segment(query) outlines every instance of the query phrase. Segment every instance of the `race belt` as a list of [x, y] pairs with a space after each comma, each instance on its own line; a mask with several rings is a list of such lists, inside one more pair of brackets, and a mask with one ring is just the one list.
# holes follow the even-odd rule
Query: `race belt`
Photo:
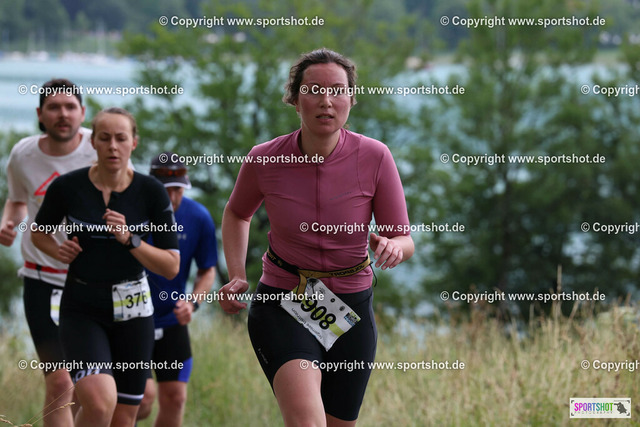
[[287, 262], [278, 256], [269, 245], [267, 253], [266, 253], [269, 260], [279, 267], [295, 275], [299, 275], [299, 283], [293, 292], [298, 295], [301, 295], [305, 293], [307, 283], [307, 279], [312, 278], [320, 279], [321, 278], [344, 277], [354, 275], [362, 271], [372, 263], [368, 254], [365, 260], [358, 264], [352, 267], [340, 270], [326, 271], [318, 271], [306, 269], [301, 269], [294, 265]]
[[32, 262], [26, 261], [25, 260], [24, 266], [25, 268], [40, 271], [47, 273], [58, 274], [66, 274], [69, 272], [65, 269], [58, 269], [46, 266], [43, 266]]

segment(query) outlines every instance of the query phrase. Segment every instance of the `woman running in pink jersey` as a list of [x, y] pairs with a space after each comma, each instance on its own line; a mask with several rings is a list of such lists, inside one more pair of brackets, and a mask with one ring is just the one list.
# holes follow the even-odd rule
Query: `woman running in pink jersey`
[[[408, 231], [409, 222], [404, 194], [398, 171], [390, 151], [383, 143], [344, 129], [351, 107], [356, 103], [353, 94], [356, 79], [355, 64], [341, 55], [325, 48], [302, 55], [291, 69], [284, 101], [294, 106], [301, 120], [301, 129], [254, 147], [249, 154], [255, 161], [243, 163], [222, 220], [223, 244], [231, 281], [221, 289], [222, 294], [241, 294], [248, 289], [245, 269], [250, 220], [263, 201], [270, 221], [269, 249], [263, 257], [263, 272], [250, 308], [248, 326], [253, 347], [277, 399], [285, 425], [355, 426], [371, 370], [367, 364], [375, 359], [377, 333], [372, 307], [372, 270], [367, 249], [372, 249], [375, 266], [384, 269], [393, 268], [413, 255], [414, 245]], [[247, 304], [226, 297], [220, 304], [227, 313], [238, 313]], [[368, 234], [372, 214], [378, 226], [385, 225], [385, 232]]]

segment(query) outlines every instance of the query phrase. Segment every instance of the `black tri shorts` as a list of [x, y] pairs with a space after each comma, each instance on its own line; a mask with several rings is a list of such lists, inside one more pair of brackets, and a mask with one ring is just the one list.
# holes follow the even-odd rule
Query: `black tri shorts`
[[[352, 421], [357, 419], [371, 372], [370, 362], [374, 362], [377, 342], [377, 330], [372, 308], [373, 292], [371, 288], [360, 292], [336, 295], [349, 306], [360, 316], [361, 320], [337, 340], [328, 352], [309, 331], [283, 309], [279, 305], [279, 298], [273, 297], [253, 298], [249, 311], [248, 328], [252, 345], [261, 366], [272, 387], [275, 375], [279, 368], [290, 360], [301, 359], [314, 363], [320, 368], [329, 363], [340, 369], [322, 369], [321, 391], [325, 412], [341, 420]], [[256, 294], [283, 294], [289, 291], [258, 283]]]
[[138, 317], [123, 321], [114, 321], [112, 290], [111, 285], [98, 285], [78, 282], [68, 275], [61, 304], [60, 323], [60, 335], [67, 362], [72, 364], [71, 377], [74, 384], [87, 376], [97, 374], [108, 374], [114, 377], [118, 394], [118, 403], [133, 405], [139, 405], [143, 397], [153, 348], [154, 328], [153, 316]]
[[[61, 294], [63, 289], [59, 287], [55, 286], [41, 280], [25, 277], [24, 282], [23, 302], [24, 302], [25, 313], [29, 328], [38, 356], [41, 362], [64, 362], [64, 354], [59, 335], [59, 329], [52, 317], [52, 311], [59, 312], [59, 309], [53, 308], [52, 303], [54, 294]], [[45, 371], [45, 375], [51, 372], [52, 371]]]

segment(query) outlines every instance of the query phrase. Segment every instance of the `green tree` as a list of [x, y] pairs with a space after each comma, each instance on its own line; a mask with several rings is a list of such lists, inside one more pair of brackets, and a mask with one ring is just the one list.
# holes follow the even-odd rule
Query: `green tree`
[[[540, 26], [506, 26], [472, 28], [469, 38], [460, 44], [457, 55], [466, 68], [466, 73], [449, 78], [449, 85], [461, 84], [467, 89], [464, 96], [441, 96], [434, 106], [425, 106], [421, 114], [425, 145], [417, 152], [412, 150], [413, 172], [406, 180], [410, 188], [418, 187], [426, 179], [429, 184], [423, 193], [410, 194], [413, 217], [436, 223], [459, 222], [467, 226], [463, 233], [421, 234], [420, 256], [430, 272], [423, 285], [430, 290], [502, 290], [508, 292], [545, 292], [556, 287], [558, 266], [562, 266], [563, 291], [593, 291], [596, 287], [606, 292], [609, 302], [618, 294], [625, 293], [637, 274], [637, 246], [633, 240], [625, 237], [581, 232], [581, 223], [623, 224], [637, 219], [638, 204], [632, 194], [639, 182], [638, 170], [637, 129], [632, 124], [637, 118], [637, 101], [582, 94], [581, 85], [592, 85], [588, 64], [595, 52], [599, 28], [563, 26], [544, 28]], [[567, 1], [517, 2], [472, 0], [467, 5], [469, 17], [499, 16], [543, 18], [565, 16], [596, 17], [598, 9]], [[605, 156], [606, 164], [555, 163], [551, 164], [503, 162], [467, 166], [453, 161], [455, 155], [516, 155], [547, 156]], [[602, 85], [624, 81], [621, 76], [614, 76], [621, 67], [614, 63]], [[450, 155], [450, 162], [442, 164], [440, 154]]]
[[[300, 0], [284, 3], [259, 0], [251, 4], [221, 1], [202, 4], [204, 16], [225, 20], [229, 18], [268, 18], [323, 19], [321, 25], [230, 25], [226, 22], [212, 21], [212, 28], [175, 28], [156, 24], [151, 27], [152, 37], [128, 33], [121, 46], [122, 53], [133, 56], [144, 63], [138, 82], [145, 85], [177, 85], [185, 88], [186, 95], [139, 98], [129, 107], [138, 119], [143, 142], [136, 152], [139, 158], [147, 158], [161, 150], [172, 150], [180, 154], [244, 155], [256, 144], [290, 132], [300, 126], [293, 108], [285, 106], [281, 101], [289, 67], [299, 54], [323, 46], [334, 49], [354, 59], [358, 66], [360, 85], [376, 85], [403, 70], [405, 58], [411, 54], [413, 43], [406, 35], [415, 21], [396, 8], [390, 18], [383, 1], [360, 0], [347, 4], [333, 0], [320, 3], [311, 3]], [[397, 114], [394, 101], [386, 97], [363, 97], [352, 111], [349, 123], [351, 129], [388, 142], [405, 121]], [[193, 185], [202, 190], [202, 201], [207, 205], [218, 224], [236, 178], [240, 165], [223, 161], [190, 168]], [[248, 275], [255, 281], [259, 276], [261, 266], [260, 259], [267, 246], [266, 233], [269, 228], [266, 212], [261, 209], [253, 219], [248, 258]]]
[[18, 0], [14, 2], [0, 2], [0, 35], [4, 48], [24, 50], [31, 49], [49, 50], [62, 40], [64, 30], [69, 26], [69, 17], [59, 0]]
[[25, 29], [26, 23], [22, 13], [24, 6], [25, 0], [17, 0], [14, 2], [0, 2], [0, 39], [2, 42], [2, 49], [6, 49], [11, 46], [15, 46], [19, 39], [25, 40], [26, 36]]

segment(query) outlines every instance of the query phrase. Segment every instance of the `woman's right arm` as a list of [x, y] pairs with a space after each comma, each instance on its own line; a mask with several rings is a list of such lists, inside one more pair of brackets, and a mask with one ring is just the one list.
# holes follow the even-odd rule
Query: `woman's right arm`
[[245, 268], [247, 253], [251, 217], [247, 218], [241, 218], [234, 213], [227, 202], [223, 215], [222, 224], [222, 238], [225, 257], [229, 274], [230, 282], [221, 288], [219, 292], [222, 297], [219, 301], [224, 311], [230, 314], [237, 314], [248, 305], [244, 302], [237, 301], [233, 296], [230, 300], [226, 295], [231, 294], [239, 295], [245, 292], [248, 288], [248, 283], [246, 279], [246, 268]]
[[65, 240], [62, 244], [58, 244], [52, 235], [39, 231], [31, 232], [31, 239], [33, 244], [40, 250], [51, 257], [66, 264], [70, 264], [82, 250], [78, 242], [78, 238], [74, 236], [71, 240]]
[[[62, 223], [65, 216], [67, 207], [66, 194], [63, 182], [67, 182], [65, 174], [52, 182], [47, 190], [42, 204], [34, 220], [35, 223], [53, 225]], [[62, 244], [58, 244], [53, 235], [37, 231], [31, 232], [31, 239], [34, 245], [40, 250], [49, 256], [65, 264], [70, 264], [82, 250], [77, 235], [70, 239], [64, 240]]]

